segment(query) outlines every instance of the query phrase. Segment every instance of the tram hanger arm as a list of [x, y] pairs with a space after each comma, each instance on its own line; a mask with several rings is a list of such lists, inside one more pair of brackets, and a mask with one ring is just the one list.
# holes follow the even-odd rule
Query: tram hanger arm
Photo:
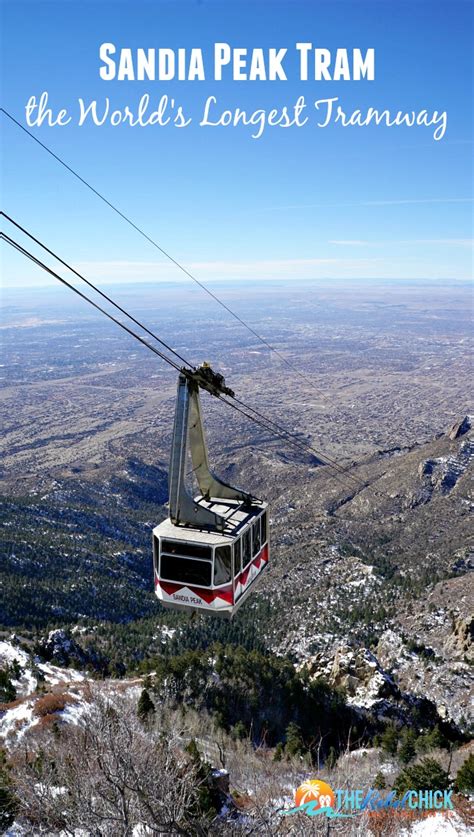
[[181, 371], [192, 385], [193, 384], [207, 391], [216, 397], [223, 395], [227, 395], [231, 397], [235, 397], [235, 392], [230, 388], [225, 385], [225, 380], [223, 375], [214, 371], [208, 363], [204, 362], [201, 366], [194, 370], [183, 367]]

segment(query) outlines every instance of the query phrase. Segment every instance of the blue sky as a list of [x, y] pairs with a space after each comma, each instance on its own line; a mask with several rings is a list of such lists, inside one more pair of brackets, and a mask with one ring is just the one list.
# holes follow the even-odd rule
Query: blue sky
[[[472, 268], [472, 3], [453, 0], [345, 2], [254, 0], [250, 2], [70, 1], [57, 2], [2, 0], [4, 24], [2, 104], [24, 124], [26, 100], [47, 90], [51, 106], [76, 112], [77, 99], [104, 101], [109, 96], [115, 108], [134, 107], [145, 92], [157, 103], [163, 93], [175, 98], [194, 119], [187, 129], [78, 126], [32, 128], [35, 133], [204, 281], [330, 278], [469, 278]], [[3, 153], [3, 204], [7, 211], [59, 253], [101, 283], [181, 278], [170, 264], [28, 138], [0, 117]], [[203, 82], [102, 81], [99, 76], [99, 45], [111, 41], [119, 47], [202, 47], [209, 77]], [[311, 41], [315, 47], [376, 49], [375, 81], [300, 82], [292, 58], [297, 41]], [[348, 114], [356, 109], [448, 111], [446, 137], [435, 143], [430, 127], [317, 128], [313, 100], [335, 96]], [[213, 45], [218, 40], [236, 47], [288, 47], [287, 82], [215, 82], [210, 71]], [[267, 128], [259, 140], [252, 139], [249, 128], [202, 128], [197, 124], [207, 95], [217, 95], [219, 108], [289, 108], [303, 94], [311, 117], [304, 129]], [[7, 254], [4, 261], [5, 285], [41, 285], [46, 278], [17, 255]]]

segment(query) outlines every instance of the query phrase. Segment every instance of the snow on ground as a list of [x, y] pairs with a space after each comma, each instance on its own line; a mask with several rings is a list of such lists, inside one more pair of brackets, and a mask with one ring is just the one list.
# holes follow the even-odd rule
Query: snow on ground
[[30, 664], [30, 658], [28, 653], [15, 646], [10, 642], [2, 640], [0, 643], [0, 664], [12, 664], [16, 659], [20, 666], [24, 667]]
[[31, 728], [39, 719], [33, 715], [34, 702], [30, 701], [25, 701], [7, 710], [0, 719], [0, 736], [6, 738], [11, 735], [14, 735], [16, 742], [23, 736], [27, 729]]
[[64, 710], [61, 713], [61, 719], [67, 723], [78, 724], [79, 723], [87, 708], [87, 703], [78, 701], [74, 703], [67, 703]]
[[71, 668], [63, 669], [54, 665], [46, 663], [38, 663], [37, 667], [44, 675], [48, 685], [57, 685], [61, 683], [76, 683], [83, 682], [86, 678], [84, 674]]
[[172, 638], [176, 634], [177, 628], [170, 628], [165, 625], [159, 627], [159, 632], [155, 634], [151, 637], [154, 641], [160, 639], [162, 644], [166, 644], [167, 640]]
[[84, 674], [71, 668], [64, 669], [48, 663], [40, 663], [37, 657], [33, 659], [28, 653], [10, 642], [2, 640], [0, 644], [0, 665], [12, 665], [16, 660], [22, 670], [18, 679], [12, 679], [19, 696], [26, 696], [36, 691], [38, 683], [37, 678], [31, 669], [34, 668], [43, 675], [45, 683], [49, 687], [61, 684], [82, 682], [86, 679]]
[[30, 669], [25, 669], [19, 678], [12, 681], [18, 696], [26, 696], [34, 692], [37, 687], [37, 680]]
[[[13, 744], [17, 745], [24, 735], [40, 725], [42, 718], [34, 713], [37, 696], [31, 699], [24, 699], [16, 705], [4, 711], [0, 717], [0, 741], [9, 746]], [[71, 695], [75, 702], [67, 703], [64, 709], [53, 714], [66, 723], [78, 724], [88, 705], [79, 694]]]
[[402, 829], [399, 833], [399, 837], [468, 837], [474, 833], [471, 828], [463, 822], [461, 818], [454, 812], [444, 813], [439, 812], [431, 816], [429, 816], [417, 822], [410, 829]]
[[384, 775], [388, 776], [396, 773], [398, 769], [397, 763], [393, 761], [386, 761], [380, 764], [380, 772]]
[[357, 759], [363, 758], [368, 754], [372, 754], [374, 749], [363, 748], [359, 748], [351, 751], [347, 755], [348, 758]]
[[65, 722], [77, 723], [87, 707], [81, 692], [81, 686], [87, 679], [84, 674], [73, 669], [64, 669], [49, 663], [42, 663], [12, 642], [1, 640], [0, 645], [0, 665], [12, 665], [16, 661], [21, 669], [18, 678], [11, 678], [17, 693], [17, 698], [10, 707], [0, 712], [0, 739], [7, 743], [18, 742], [24, 735], [42, 721], [34, 711], [35, 702], [42, 694], [35, 694], [41, 677], [41, 684], [47, 690], [59, 685], [63, 687], [73, 699], [59, 715]]

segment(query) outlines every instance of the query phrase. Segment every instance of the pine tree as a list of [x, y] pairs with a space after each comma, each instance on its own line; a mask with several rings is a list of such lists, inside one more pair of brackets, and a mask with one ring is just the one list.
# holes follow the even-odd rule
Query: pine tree
[[155, 712], [155, 706], [153, 702], [150, 697], [149, 693], [147, 689], [143, 689], [140, 696], [138, 703], [137, 713], [139, 718], [143, 722], [149, 719], [151, 715]]
[[399, 775], [395, 782], [394, 787], [399, 797], [409, 790], [447, 790], [450, 785], [449, 775], [435, 759], [429, 758], [424, 758], [419, 763], [407, 766]]
[[331, 746], [328, 753], [325, 764], [328, 769], [331, 770], [335, 767], [337, 760], [337, 753], [336, 749], [332, 746]]
[[193, 737], [189, 742], [186, 747], [186, 751], [190, 757], [191, 761], [196, 769], [199, 769], [201, 765], [201, 758], [196, 742]]
[[375, 777], [374, 780], [373, 784], [373, 788], [381, 790], [386, 788], [386, 783], [384, 775], [380, 772], [378, 772]]
[[290, 722], [287, 727], [285, 735], [286, 739], [285, 751], [287, 755], [291, 756], [300, 755], [305, 752], [305, 748], [300, 727], [294, 722]]
[[282, 760], [283, 758], [284, 752], [284, 748], [282, 742], [278, 742], [275, 748], [273, 756], [273, 761], [277, 762]]
[[471, 753], [467, 759], [460, 768], [457, 774], [455, 782], [456, 789], [461, 792], [468, 793], [474, 793], [474, 754]]
[[448, 742], [444, 734], [442, 733], [438, 724], [429, 732], [427, 737], [430, 749], [447, 748], [448, 746]]
[[247, 729], [245, 725], [241, 719], [233, 726], [232, 731], [233, 737], [240, 740], [244, 739], [247, 735]]
[[416, 754], [416, 749], [415, 745], [417, 737], [415, 731], [409, 728], [403, 728], [401, 738], [401, 743], [399, 751], [399, 758], [403, 764], [408, 764], [413, 759]]
[[16, 690], [11, 680], [11, 674], [8, 668], [6, 669], [0, 669], [0, 703], [7, 703], [16, 699]]
[[194, 768], [197, 782], [199, 805], [200, 812], [211, 820], [216, 816], [220, 806], [220, 798], [218, 793], [212, 782], [212, 773], [210, 764], [201, 758], [195, 739], [193, 738], [189, 742], [185, 749], [189, 756]]
[[383, 750], [387, 753], [391, 755], [395, 755], [397, 751], [398, 745], [399, 735], [397, 730], [394, 724], [388, 724], [385, 729], [380, 738], [380, 743]]

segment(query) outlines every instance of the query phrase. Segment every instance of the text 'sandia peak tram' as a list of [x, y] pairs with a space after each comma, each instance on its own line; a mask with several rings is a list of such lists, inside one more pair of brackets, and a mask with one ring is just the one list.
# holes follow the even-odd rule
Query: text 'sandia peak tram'
[[[156, 595], [165, 607], [231, 616], [248, 596], [268, 563], [269, 551], [267, 504], [247, 493], [222, 482], [210, 471], [200, 407], [199, 389], [203, 388], [217, 396], [234, 394], [226, 386], [222, 376], [213, 372], [206, 364], [195, 371], [183, 369], [179, 376], [169, 475], [169, 518], [153, 529], [154, 574]], [[188, 444], [190, 450], [193, 470], [201, 494], [194, 498], [184, 484]]]

